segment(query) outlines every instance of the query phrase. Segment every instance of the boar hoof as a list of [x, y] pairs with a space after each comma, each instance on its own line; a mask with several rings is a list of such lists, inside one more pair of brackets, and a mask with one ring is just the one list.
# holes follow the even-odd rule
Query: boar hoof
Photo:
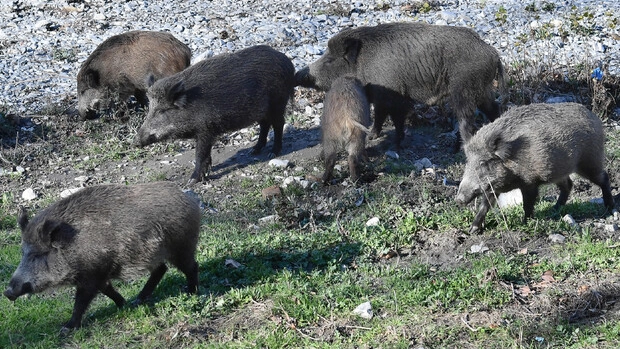
[[482, 227], [476, 226], [475, 225], [471, 227], [469, 231], [470, 234], [478, 234], [482, 232]]

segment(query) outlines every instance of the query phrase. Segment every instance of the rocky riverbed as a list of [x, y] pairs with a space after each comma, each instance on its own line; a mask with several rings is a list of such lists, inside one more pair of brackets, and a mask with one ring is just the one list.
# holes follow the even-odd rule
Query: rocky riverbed
[[183, 1], [35, 0], [3, 1], [0, 5], [0, 107], [7, 112], [27, 115], [43, 113], [61, 101], [75, 102], [76, 76], [81, 64], [95, 47], [108, 37], [130, 30], [156, 30], [169, 31], [192, 49], [195, 61], [224, 52], [233, 51], [256, 44], [268, 44], [287, 54], [298, 68], [315, 60], [324, 51], [328, 39], [343, 28], [397, 21], [415, 21], [471, 27], [499, 51], [506, 67], [525, 75], [534, 75], [551, 70], [568, 78], [580, 72], [586, 74], [599, 65], [606, 76], [620, 76], [620, 2], [615, 0], [531, 1], [480, 0], [474, 1], [381, 1], [288, 0], [266, 1], [249, 0]]

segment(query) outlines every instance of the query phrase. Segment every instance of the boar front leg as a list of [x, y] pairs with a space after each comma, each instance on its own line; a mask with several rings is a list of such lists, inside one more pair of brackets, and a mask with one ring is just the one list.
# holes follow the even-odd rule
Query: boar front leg
[[533, 216], [535, 203], [538, 195], [538, 185], [531, 185], [529, 186], [521, 187], [520, 189], [522, 193], [523, 199], [523, 204], [524, 214], [523, 223], [525, 223], [528, 218], [532, 218]]
[[370, 140], [375, 139], [379, 137], [381, 133], [382, 129], [382, 127], [387, 117], [388, 113], [387, 109], [386, 108], [381, 106], [380, 104], [376, 103], [375, 106], [375, 117], [371, 133], [369, 137]]
[[211, 154], [212, 144], [212, 137], [198, 136], [196, 143], [195, 170], [191, 176], [188, 184], [192, 184], [197, 182], [201, 182], [205, 178], [205, 174], [210, 170], [212, 162]]
[[474, 219], [471, 227], [469, 233], [473, 234], [474, 233], [478, 233], [482, 232], [484, 222], [486, 215], [491, 207], [495, 201], [495, 197], [492, 193], [488, 198], [482, 198], [481, 202], [479, 206], [479, 210]]
[[98, 291], [97, 287], [93, 285], [78, 285], [76, 289], [75, 301], [72, 316], [70, 320], [65, 324], [63, 329], [70, 329], [77, 328], [81, 327], [82, 318], [84, 313], [92, 301], [95, 297]]
[[151, 272], [151, 274], [145, 285], [137, 297], [136, 303], [139, 304], [143, 303], [152, 293], [163, 277], [167, 270], [167, 266], [165, 264], [161, 264], [161, 265]]
[[113, 287], [109, 281], [107, 282], [106, 282], [104, 286], [99, 289], [99, 291], [114, 301], [114, 302], [119, 308], [123, 307], [125, 301], [124, 297], [117, 292]]

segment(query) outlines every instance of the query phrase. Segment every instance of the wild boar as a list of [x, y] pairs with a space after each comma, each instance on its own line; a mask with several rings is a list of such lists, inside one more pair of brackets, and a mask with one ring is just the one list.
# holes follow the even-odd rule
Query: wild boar
[[569, 175], [575, 172], [599, 186], [602, 190], [604, 204], [611, 211], [614, 206], [608, 175], [604, 168], [604, 134], [601, 120], [584, 106], [574, 103], [561, 103], [557, 104], [534, 104], [512, 108], [493, 122], [482, 127], [465, 145], [464, 149], [467, 161], [456, 199], [458, 203], [465, 205], [478, 196], [482, 196], [479, 210], [473, 221], [471, 232], [482, 230], [485, 216], [499, 194], [515, 189], [520, 189], [523, 197], [524, 222], [533, 215], [539, 185], [547, 183], [555, 183], [560, 191], [555, 209], [565, 204], [573, 184]]
[[171, 75], [183, 70], [190, 65], [191, 53], [189, 47], [167, 32], [139, 31], [131, 31], [113, 36], [105, 40], [93, 51], [82, 65], [77, 75], [78, 109], [81, 119], [92, 118], [96, 116], [98, 110], [107, 108], [116, 96], [122, 101], [126, 101], [132, 94], [141, 105], [147, 106], [146, 89], [147, 77], [152, 76], [157, 79]]
[[370, 122], [370, 107], [361, 82], [354, 77], [346, 76], [335, 79], [330, 90], [326, 93], [321, 123], [322, 142], [325, 167], [325, 171], [322, 177], [323, 182], [327, 183], [331, 180], [338, 152], [344, 148], [348, 153], [348, 163], [351, 180], [355, 182], [359, 177], [358, 167], [365, 153], [365, 142]]
[[272, 125], [274, 132], [272, 155], [278, 155], [282, 148], [282, 137], [285, 120], [284, 116], [287, 104], [293, 93], [295, 84], [294, 67], [290, 59], [283, 54], [267, 46], [259, 45], [228, 54], [222, 54], [202, 61], [175, 75], [154, 82], [149, 88], [147, 93], [150, 103], [147, 117], [137, 133], [135, 143], [141, 146], [168, 139], [185, 138], [196, 138], [195, 169], [190, 179], [190, 183], [202, 181], [212, 162], [211, 149], [217, 137], [222, 134], [250, 126], [253, 122], [258, 122], [260, 126], [259, 138], [253, 149], [255, 155], [265, 146], [269, 129]]
[[432, 105], [448, 100], [458, 120], [461, 136], [466, 142], [475, 131], [474, 116], [477, 106], [489, 120], [494, 120], [499, 114], [499, 107], [494, 98], [494, 79], [503, 87], [503, 67], [498, 53], [493, 47], [486, 43], [471, 29], [463, 27], [432, 25], [421, 23], [391, 23], [368, 27], [361, 27], [343, 30], [329, 40], [327, 50], [317, 61], [297, 72], [296, 81], [298, 85], [327, 90], [338, 76], [352, 75], [358, 78], [365, 87], [369, 101], [374, 104], [375, 117], [371, 138], [379, 137], [385, 118], [390, 114], [395, 127], [397, 150], [404, 139], [404, 124], [414, 102]]
[[201, 215], [198, 203], [184, 193], [173, 183], [158, 182], [131, 186], [117, 185], [104, 185], [88, 187], [53, 204], [40, 212], [29, 221], [23, 209], [19, 213], [18, 222], [22, 232], [22, 258], [3, 295], [11, 300], [28, 293], [37, 293], [56, 286], [76, 285], [75, 301], [72, 317], [64, 326], [68, 328], [80, 327], [83, 315], [93, 298], [100, 292], [112, 299], [118, 307], [124, 306], [125, 300], [113, 287], [110, 281], [114, 279], [132, 279], [150, 271], [150, 277], [137, 297], [137, 302], [141, 302], [149, 297], [167, 270], [166, 260], [186, 275], [188, 293], [196, 293], [198, 284], [198, 265], [194, 257], [199, 234]]

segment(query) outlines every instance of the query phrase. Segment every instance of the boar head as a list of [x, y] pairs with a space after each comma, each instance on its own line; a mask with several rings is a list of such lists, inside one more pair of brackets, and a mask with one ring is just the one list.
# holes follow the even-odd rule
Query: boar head
[[496, 195], [514, 189], [518, 186], [518, 180], [512, 170], [517, 152], [524, 147], [524, 141], [521, 137], [511, 141], [505, 140], [502, 129], [495, 129], [485, 133], [482, 129], [465, 145], [465, 152], [467, 159], [465, 170], [458, 191], [456, 199], [457, 203], [464, 205], [469, 203], [478, 196], [483, 195], [485, 199], [489, 199], [493, 202]]
[[356, 75], [358, 55], [362, 47], [362, 41], [358, 39], [343, 36], [342, 33], [329, 40], [328, 44], [328, 48], [320, 58], [309, 66], [296, 73], [296, 83], [301, 86], [317, 88], [321, 90], [327, 91], [334, 80], [341, 76], [348, 75]]
[[29, 293], [37, 293], [54, 286], [70, 283], [71, 268], [67, 262], [68, 254], [66, 250], [72, 243], [76, 234], [76, 230], [63, 221], [49, 218], [44, 215], [37, 217], [30, 223], [24, 210], [20, 208], [18, 222], [22, 232], [22, 256], [19, 266], [14, 273], [4, 294], [8, 298], [13, 301], [19, 296]]
[[189, 119], [193, 113], [188, 110], [190, 102], [192, 90], [186, 89], [183, 80], [174, 81], [169, 78], [162, 79], [155, 82], [154, 78], [151, 74], [147, 79], [149, 107], [148, 113], [142, 125], [138, 131], [134, 141], [135, 145], [144, 146], [167, 139], [178, 138], [189, 138], [195, 135], [195, 129], [191, 126], [193, 121]]

